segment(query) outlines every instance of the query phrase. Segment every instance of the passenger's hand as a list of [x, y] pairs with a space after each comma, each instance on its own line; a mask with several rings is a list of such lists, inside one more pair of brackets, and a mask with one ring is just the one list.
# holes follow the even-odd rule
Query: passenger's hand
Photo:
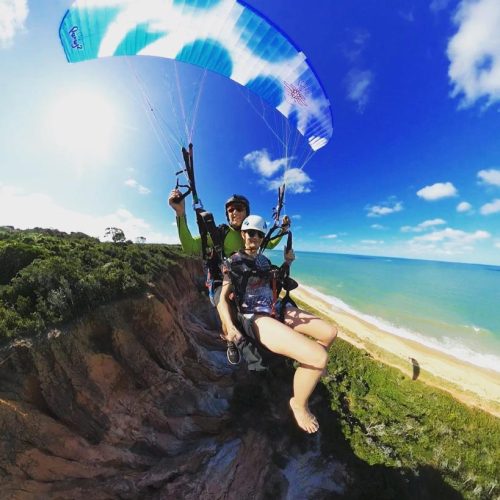
[[243, 336], [236, 326], [233, 324], [228, 328], [227, 337], [226, 336], [227, 341], [237, 344], [242, 340]]
[[185, 215], [185, 199], [178, 201], [181, 198], [182, 194], [179, 189], [175, 188], [170, 193], [168, 200], [169, 204], [176, 213], [177, 217], [181, 217]]
[[286, 215], [284, 215], [282, 221], [281, 227], [282, 229], [282, 233], [288, 231], [291, 225], [291, 219]]
[[295, 255], [293, 249], [291, 249], [287, 252], [285, 246], [284, 253], [284, 257], [287, 264], [291, 264], [295, 259]]

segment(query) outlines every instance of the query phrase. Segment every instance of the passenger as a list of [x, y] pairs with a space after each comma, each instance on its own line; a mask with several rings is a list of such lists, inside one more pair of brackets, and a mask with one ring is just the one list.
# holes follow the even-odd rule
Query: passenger
[[[300, 428], [309, 433], [315, 433], [319, 427], [317, 419], [309, 410], [308, 401], [326, 366], [329, 348], [337, 334], [336, 328], [313, 315], [288, 304], [284, 313], [284, 324], [271, 316], [277, 307], [270, 278], [272, 266], [270, 260], [258, 251], [268, 228], [263, 218], [256, 215], [250, 215], [242, 222], [241, 233], [244, 244], [243, 249], [227, 258], [219, 310], [221, 318], [226, 325], [228, 340], [237, 343], [246, 335], [258, 341], [272, 352], [283, 355], [297, 361], [299, 365], [295, 372], [293, 384], [293, 395], [289, 403], [296, 421]], [[230, 293], [235, 292], [238, 310], [236, 322], [230, 311]], [[292, 248], [284, 257], [289, 266], [295, 258]]]

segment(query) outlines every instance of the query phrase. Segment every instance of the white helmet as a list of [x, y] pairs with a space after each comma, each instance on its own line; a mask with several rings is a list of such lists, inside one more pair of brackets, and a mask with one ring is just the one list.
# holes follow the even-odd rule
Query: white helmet
[[245, 218], [241, 226], [241, 230], [244, 231], [250, 230], [252, 229], [257, 230], [265, 234], [267, 230], [267, 225], [265, 221], [261, 216], [255, 215], [250, 215]]

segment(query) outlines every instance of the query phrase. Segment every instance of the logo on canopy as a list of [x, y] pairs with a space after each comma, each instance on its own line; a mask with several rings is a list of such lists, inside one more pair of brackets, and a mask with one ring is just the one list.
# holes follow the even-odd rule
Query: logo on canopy
[[297, 104], [301, 106], [307, 106], [307, 85], [303, 82], [298, 82], [298, 86], [284, 81], [284, 85], [286, 90], [287, 97], [292, 101]]
[[73, 26], [69, 31], [68, 33], [72, 40], [72, 44], [71, 47], [79, 50], [83, 49], [83, 45], [81, 42], [81, 37], [79, 33], [79, 29], [78, 26]]

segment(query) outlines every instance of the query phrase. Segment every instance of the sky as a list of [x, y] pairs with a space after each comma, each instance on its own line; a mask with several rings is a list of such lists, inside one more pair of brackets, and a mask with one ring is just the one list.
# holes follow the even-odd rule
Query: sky
[[[51, 227], [66, 231], [80, 231], [103, 238], [106, 227], [120, 227], [131, 241], [144, 236], [147, 242], [178, 243], [174, 213], [166, 203], [182, 159], [175, 137], [175, 127], [182, 126], [181, 111], [198, 110], [193, 128], [197, 190], [205, 208], [213, 212], [217, 222], [224, 222], [224, 201], [235, 192], [249, 197], [253, 212], [270, 220], [280, 179], [287, 175], [286, 211], [292, 218], [295, 250], [386, 256], [500, 265], [500, 2], [496, 0], [405, 0], [389, 2], [370, 0], [246, 0], [249, 5], [277, 25], [306, 55], [329, 98], [333, 116], [333, 138], [304, 165], [302, 161], [310, 150], [300, 136], [293, 156], [286, 158], [274, 135], [282, 125], [231, 80], [155, 57], [111, 57], [69, 65], [59, 39], [59, 26], [71, 0], [0, 0], [0, 224], [21, 228]], [[189, 225], [196, 234], [193, 212], [188, 202]]]

